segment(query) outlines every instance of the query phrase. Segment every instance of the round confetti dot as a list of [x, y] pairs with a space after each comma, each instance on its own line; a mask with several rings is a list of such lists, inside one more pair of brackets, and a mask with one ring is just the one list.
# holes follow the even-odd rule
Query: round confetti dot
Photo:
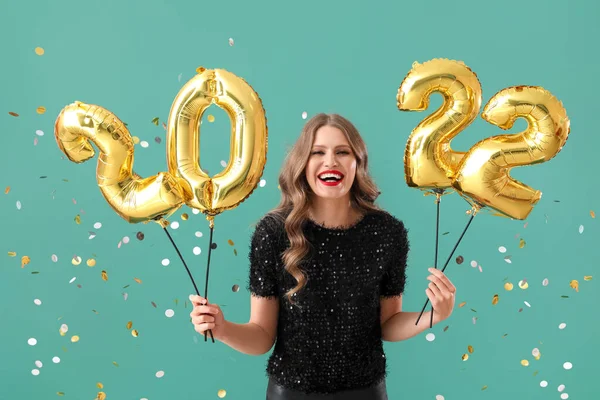
[[435, 400], [445, 400], [444, 396], [442, 395], [436, 395]]
[[563, 365], [564, 369], [568, 370], [572, 369], [573, 366], [571, 362], [565, 362]]
[[40, 372], [38, 369], [33, 369], [32, 371], [32, 375], [37, 376], [41, 373]]
[[43, 367], [43, 363], [39, 360], [37, 360], [36, 359], [35, 364], [38, 368], [42, 368]]
[[203, 236], [203, 233], [198, 231], [196, 233], [195, 231], [195, 236], [199, 238]]
[[44, 136], [44, 132], [41, 130], [36, 130], [36, 135], [40, 136]]
[[550, 281], [546, 278], [545, 278], [542, 283], [543, 286], [548, 286], [549, 282]]
[[144, 240], [144, 233], [140, 231], [141, 232], [137, 232], [136, 237], [137, 239], [141, 241]]
[[431, 333], [428, 333], [426, 336], [426, 340], [430, 342], [434, 341], [435, 339], [435, 334]]
[[74, 256], [72, 260], [72, 264], [75, 265], [79, 265], [82, 261], [81, 257], [77, 256]]
[[220, 390], [219, 390], [217, 394], [219, 398], [223, 398], [226, 397], [226, 391], [222, 389]]
[[86, 263], [88, 267], [94, 267], [96, 264], [96, 260], [94, 259], [88, 259]]
[[61, 333], [65, 333], [68, 332], [69, 329], [67, 324], [62, 324], [59, 330]]
[[40, 306], [42, 303], [40, 299], [35, 299], [34, 302], [35, 305]]
[[522, 366], [529, 366], [529, 361], [527, 360], [522, 360], [521, 363]]
[[94, 229], [100, 229], [102, 227], [102, 223], [98, 222], [97, 222], [93, 225]]
[[506, 282], [504, 285], [504, 289], [508, 291], [511, 291], [513, 288], [513, 284], [509, 282]]
[[259, 187], [264, 187], [266, 185], [266, 181], [265, 179], [261, 179], [259, 185], [261, 186]]
[[35, 346], [37, 344], [37, 340], [35, 338], [32, 338], [28, 339], [28, 344], [31, 346]]
[[528, 288], [528, 284], [526, 280], [522, 280], [518, 282], [520, 283], [518, 284], [520, 288], [524, 290]]
[[208, 115], [207, 118], [208, 122], [212, 122], [211, 123], [215, 121], [215, 117], [211, 114], [212, 115]]
[[140, 144], [142, 148], [147, 148], [149, 147], [149, 143], [146, 141], [141, 141]]
[[228, 41], [230, 46], [233, 46], [234, 45], [234, 41], [233, 38], [229, 38]]
[[168, 266], [170, 264], [170, 260], [168, 259], [163, 259], [161, 263], [162, 263], [163, 266]]
[[548, 386], [548, 382], [544, 380], [540, 382], [540, 387], [544, 387], [544, 388]]
[[502, 246], [501, 245], [498, 249], [500, 253], [506, 253], [507, 250], [506, 247]]
[[164, 373], [165, 375], [164, 371], [159, 371], [154, 375], [158, 378], [160, 378], [164, 377]]
[[200, 255], [201, 253], [201, 248], [197, 246], [193, 248], [193, 254], [196, 255]]
[[22, 205], [20, 201], [17, 201], [16, 203], [16, 207], [19, 211], [21, 209]]
[[477, 261], [473, 260], [473, 262], [472, 260], [470, 264], [473, 268], [477, 267], [478, 264]]
[[566, 328], [566, 323], [562, 323], [560, 324], [559, 324], [558, 328], [561, 329], [561, 330]]
[[303, 112], [302, 115], [302, 119], [306, 119], [307, 117], [307, 112]]
[[52, 358], [53, 363], [57, 364], [60, 363], [60, 358], [56, 356]]
[[238, 292], [239, 290], [239, 285], [236, 284], [232, 286], [232, 291], [234, 292]]
[[172, 318], [174, 315], [174, 311], [175, 310], [169, 309], [165, 311], [165, 316], [168, 318]]
[[560, 397], [561, 397], [561, 399], [565, 400], [569, 398], [569, 395], [566, 393], [562, 393]]
[[171, 223], [170, 227], [173, 229], [178, 229], [179, 227], [179, 222], [177, 221], [175, 221]]
[[45, 50], [41, 47], [36, 47], [35, 50], [34, 49], [36, 55], [40, 56], [44, 54], [45, 52]]
[[582, 225], [580, 225], [579, 228], [579, 233], [582, 234], [584, 230], [584, 226]]
[[561, 392], [565, 389], [565, 385], [563, 384], [562, 384], [558, 386], [557, 390], [560, 392]]
[[57, 262], [58, 260], [58, 258], [56, 254], [54, 254], [51, 256], [51, 260], [54, 262]]
[[42, 113], [43, 115], [46, 111], [46, 108], [42, 106], [38, 107], [37, 106], [36, 112], [41, 115]]
[[72, 335], [71, 342], [74, 343], [75, 343], [79, 341], [80, 339], [78, 335], [74, 335], [73, 337]]
[[458, 256], [456, 259], [456, 263], [460, 265], [461, 264], [464, 262], [464, 257], [462, 256]]
[[128, 244], [130, 242], [130, 238], [128, 236], [124, 236], [122, 240], [124, 244]]
[[227, 162], [225, 160], [221, 160], [220, 165], [225, 168], [227, 166]]
[[534, 357], [538, 357], [540, 354], [540, 352], [538, 348], [534, 348], [532, 351], [532, 354]]
[[194, 215], [198, 215], [200, 212], [201, 211], [197, 209], [193, 209], [192, 211]]
[[217, 243], [212, 243], [211, 245], [211, 249], [213, 249], [213, 250], [217, 248], [217, 246], [218, 248]]

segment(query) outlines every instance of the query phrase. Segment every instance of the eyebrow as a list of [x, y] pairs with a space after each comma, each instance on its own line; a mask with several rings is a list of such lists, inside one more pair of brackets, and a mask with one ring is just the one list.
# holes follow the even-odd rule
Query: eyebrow
[[[336, 149], [341, 148], [346, 148], [350, 149], [351, 147], [348, 145], [340, 145], [335, 147]], [[327, 146], [321, 145], [314, 145], [313, 148], [327, 148]]]

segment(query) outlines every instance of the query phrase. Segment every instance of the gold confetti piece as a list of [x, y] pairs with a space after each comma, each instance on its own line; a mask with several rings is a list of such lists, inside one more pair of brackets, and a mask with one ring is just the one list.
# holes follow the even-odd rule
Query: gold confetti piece
[[524, 359], [525, 360], [521, 360], [521, 365], [524, 366], [529, 366], [529, 361]]
[[96, 315], [100, 314], [95, 310], [92, 310], [92, 313], [93, 311]]
[[18, 254], [17, 253], [13, 251], [9, 251], [8, 254], [8, 256], [13, 257], [14, 257]]
[[525, 240], [521, 238], [519, 244], [519, 248], [524, 248], [526, 244]]
[[87, 266], [89, 267], [93, 267], [97, 264], [96, 263], [95, 259], [88, 259], [87, 262]]
[[460, 309], [461, 308], [464, 307], [467, 303], [466, 302], [462, 302], [458, 305]]
[[219, 390], [217, 394], [219, 398], [224, 398], [226, 395], [226, 391], [222, 389], [220, 390]]
[[99, 382], [96, 384], [97, 388], [102, 389], [103, 389], [104, 386], [103, 385], [101, 382]]
[[8, 186], [5, 188], [5, 192], [3, 193], [8, 194], [10, 192], [11, 188], [12, 187]]
[[41, 56], [45, 53], [45, 50], [41, 47], [36, 47], [35, 50], [34, 49], [36, 55]]
[[9, 111], [9, 115], [16, 117], [19, 117], [19, 114], [11, 111], [10, 113]]
[[495, 294], [493, 297], [492, 301], [492, 305], [494, 305], [498, 304], [499, 298], [498, 294]]
[[505, 333], [502, 337], [503, 338], [507, 337], [509, 335]]
[[106, 394], [103, 392], [99, 392], [97, 396], [97, 400], [105, 400], [106, 398]]
[[73, 343], [75, 343], [79, 341], [80, 339], [81, 338], [77, 335], [73, 335], [75, 336], [72, 336], [71, 341]]
[[237, 256], [238, 254], [236, 249], [232, 250], [234, 251], [234, 255]]
[[511, 291], [513, 288], [513, 284], [509, 282], [506, 282], [504, 286], [504, 289], [508, 291]]
[[139, 278], [134, 278], [134, 282], [135, 281], [139, 284], [143, 283], [142, 282]]
[[66, 394], [63, 392], [57, 392], [57, 395], [59, 396], [63, 396]]
[[114, 361], [111, 363], [117, 367], [119, 367], [119, 364], [116, 362]]
[[157, 127], [159, 124], [159, 117], [156, 117], [152, 119], [152, 123], [156, 125]]
[[101, 273], [102, 279], [105, 281], [109, 280], [108, 279], [108, 275], [106, 271], [104, 270], [102, 270]]
[[187, 221], [189, 217], [187, 213], [183, 213], [181, 216], [181, 219], [185, 221]]
[[234, 244], [234, 242], [230, 239], [229, 238], [228, 243], [229, 245], [233, 246]]
[[206, 70], [207, 69], [201, 66], [199, 66], [196, 70], [197, 73], [200, 74]]
[[489, 387], [486, 385], [484, 385], [481, 390], [483, 391], [487, 389]]
[[213, 115], [208, 115], [207, 118], [208, 122], [212, 122], [210, 123], [214, 122], [215, 118]]
[[126, 326], [128, 330], [132, 328], [132, 321], [128, 321]]
[[138, 332], [135, 328], [131, 333], [133, 337], [138, 337]]
[[570, 287], [574, 289], [575, 289], [576, 292], [580, 291], [579, 290], [579, 282], [576, 280], [572, 280], [570, 283]]
[[592, 276], [584, 276], [584, 280], [586, 281], [590, 281], [592, 280]]
[[[162, 125], [163, 129], [166, 130], [167, 130], [167, 126], [166, 123], [163, 122]], [[159, 144], [160, 142], [160, 138], [156, 137], [159, 139]]]
[[77, 224], [81, 224], [81, 218], [79, 214], [75, 216], [74, 220]]
[[469, 357], [469, 355], [465, 353], [466, 354], [463, 354], [461, 358], [462, 358], [463, 361], [467, 361]]
[[519, 287], [524, 290], [528, 288], [528, 282], [525, 280], [521, 280], [519, 283]]
[[21, 268], [23, 268], [30, 263], [30, 257], [28, 256], [23, 256], [21, 259]]
[[72, 264], [76, 266], [80, 264], [82, 260], [81, 257], [77, 256], [74, 256], [72, 259]]
[[593, 218], [595, 218], [595, 212], [594, 211], [590, 211], [590, 216]]
[[472, 354], [474, 350], [472, 346], [470, 345], [468, 345], [468, 352]]
[[42, 106], [38, 107], [37, 106], [36, 112], [41, 115], [42, 113], [43, 115], [46, 111], [46, 108]]
[[132, 138], [134, 145], [136, 145], [140, 143], [140, 138], [136, 136], [133, 136]]

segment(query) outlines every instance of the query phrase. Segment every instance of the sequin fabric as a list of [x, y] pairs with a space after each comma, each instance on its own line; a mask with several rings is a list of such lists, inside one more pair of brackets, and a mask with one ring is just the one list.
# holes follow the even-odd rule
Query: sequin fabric
[[284, 269], [281, 255], [289, 244], [283, 223], [268, 214], [259, 221], [252, 237], [249, 256], [250, 270], [247, 288], [254, 296], [279, 299], [279, 314], [276, 343], [267, 363], [266, 372], [280, 385], [306, 393], [333, 393], [337, 391], [363, 388], [379, 382], [387, 377], [387, 365], [381, 337], [380, 310], [380, 298], [402, 295], [406, 282], [406, 264], [409, 248], [408, 233], [403, 223], [385, 211], [369, 212], [351, 227], [327, 228], [309, 220], [302, 228], [311, 245], [311, 252], [302, 266], [308, 278], [307, 285], [294, 296], [294, 305], [288, 301], [285, 293], [296, 285], [295, 279]]

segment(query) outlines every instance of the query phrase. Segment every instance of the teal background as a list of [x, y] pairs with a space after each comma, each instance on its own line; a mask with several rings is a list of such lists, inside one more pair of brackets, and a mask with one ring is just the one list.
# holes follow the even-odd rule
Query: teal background
[[[198, 66], [224, 68], [246, 79], [261, 96], [268, 116], [269, 147], [263, 187], [259, 187], [247, 201], [217, 218], [209, 291], [211, 301], [222, 305], [227, 320], [245, 323], [249, 316], [249, 295], [245, 287], [249, 267], [247, 253], [253, 223], [278, 202], [277, 175], [285, 153], [305, 124], [301, 113], [338, 112], [350, 118], [362, 132], [370, 152], [372, 174], [383, 192], [379, 203], [407, 224], [412, 245], [404, 310], [419, 311], [425, 300], [427, 270], [433, 259], [435, 209], [433, 199], [404, 184], [402, 154], [409, 132], [441, 103], [436, 95], [426, 113], [401, 113], [396, 109], [395, 91], [413, 62], [440, 57], [462, 60], [480, 76], [485, 102], [500, 89], [519, 84], [543, 86], [563, 101], [571, 121], [571, 136], [560, 154], [549, 162], [512, 171], [514, 176], [545, 194], [526, 222], [480, 214], [457, 251], [466, 261], [460, 265], [452, 261], [446, 272], [457, 287], [457, 306], [451, 317], [431, 330], [436, 340], [426, 341], [427, 331], [405, 342], [385, 343], [390, 369], [388, 388], [390, 399], [543, 399], [560, 399], [559, 384], [571, 399], [599, 399], [597, 360], [600, 356], [597, 275], [598, 222], [589, 211], [599, 212], [597, 93], [600, 62], [598, 52], [600, 5], [591, 1], [429, 1], [425, 2], [271, 1], [34, 1], [2, 2], [0, 98], [0, 190], [0, 322], [0, 399], [53, 399], [93, 399], [101, 382], [108, 399], [217, 399], [222, 388], [228, 399], [263, 399], [266, 385], [265, 366], [268, 354], [258, 357], [241, 354], [220, 343], [206, 343], [189, 322], [191, 282], [164, 233], [155, 225], [132, 225], [119, 218], [103, 199], [94, 179], [97, 157], [79, 166], [62, 157], [53, 136], [53, 124], [62, 107], [76, 100], [101, 105], [127, 122], [132, 135], [150, 143], [148, 149], [136, 144], [134, 171], [145, 177], [166, 170], [164, 123], [173, 99]], [[207, 220], [185, 206], [170, 218], [181, 226], [170, 230], [203, 292], [208, 240]], [[214, 175], [228, 157], [229, 121], [224, 111], [211, 106], [214, 123], [202, 122], [201, 165]], [[455, 194], [442, 199], [440, 259], [445, 260], [466, 221], [467, 204]], [[502, 132], [480, 118], [453, 142], [453, 148], [466, 150], [478, 140]], [[129, 320], [140, 333], [136, 339], [125, 326]], [[44, 364], [37, 377], [32, 374], [37, 359]], [[474, 350], [467, 361], [460, 360], [470, 344]], [[58, 334], [62, 323], [70, 327], [65, 337]], [[21, 256], [30, 256], [31, 262], [21, 269]], [[503, 290], [505, 280], [515, 284], [511, 292]], [[568, 286], [574, 278], [579, 281], [579, 292]], [[525, 278], [530, 286], [523, 291], [517, 283]], [[542, 353], [538, 361], [531, 354], [535, 347]], [[79, 266], [72, 265], [74, 255], [83, 258]], [[44, 56], [35, 55], [37, 45], [45, 49]], [[192, 253], [194, 245], [203, 249], [199, 257]], [[510, 132], [525, 129], [520, 120]], [[499, 304], [492, 306], [492, 295], [499, 294]], [[85, 264], [91, 257], [98, 263], [92, 268]], [[28, 346], [28, 338], [37, 338], [37, 346]], [[108, 271], [108, 281], [101, 280], [101, 270]], [[164, 316], [167, 308], [175, 311], [173, 318]], [[172, 261], [166, 268], [160, 263], [165, 257]], [[38, 106], [47, 107], [44, 114], [35, 113]], [[145, 240], [135, 239], [138, 231], [145, 233]], [[131, 242], [117, 247], [126, 235]], [[474, 259], [483, 269], [470, 267]]]

